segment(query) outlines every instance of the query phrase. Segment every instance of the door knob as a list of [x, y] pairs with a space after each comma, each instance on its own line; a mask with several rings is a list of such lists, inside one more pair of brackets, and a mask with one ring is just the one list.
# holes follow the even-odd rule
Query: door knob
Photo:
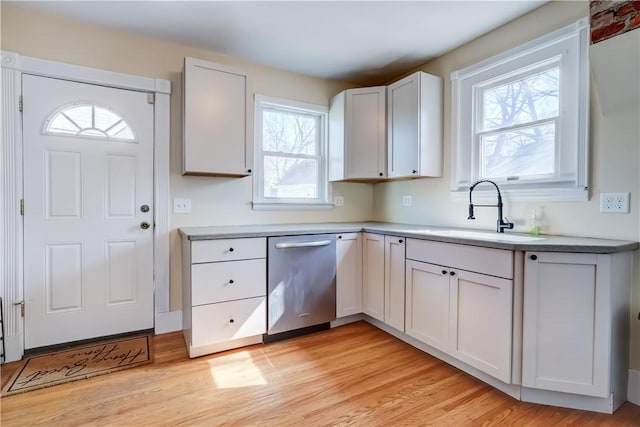
[[150, 228], [150, 224], [147, 222], [145, 221], [140, 224], [140, 227], [145, 230]]

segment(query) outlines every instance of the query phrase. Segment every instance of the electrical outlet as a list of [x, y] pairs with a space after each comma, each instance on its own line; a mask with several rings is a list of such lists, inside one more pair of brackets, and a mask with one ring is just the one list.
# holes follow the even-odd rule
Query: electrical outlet
[[630, 193], [626, 192], [621, 193], [601, 193], [600, 198], [600, 212], [607, 213], [629, 213], [629, 201]]
[[344, 205], [344, 197], [342, 196], [335, 196], [334, 199], [334, 206], [339, 207], [345, 206]]
[[403, 197], [402, 195], [402, 205], [403, 207], [407, 207], [412, 206], [412, 196], [408, 195], [404, 195]]
[[178, 213], [191, 213], [191, 199], [187, 198], [174, 198], [173, 201], [173, 212], [177, 214]]

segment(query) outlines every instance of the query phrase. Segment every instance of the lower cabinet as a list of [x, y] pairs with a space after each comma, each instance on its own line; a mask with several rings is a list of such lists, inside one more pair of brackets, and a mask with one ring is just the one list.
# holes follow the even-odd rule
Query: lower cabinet
[[363, 312], [368, 315], [380, 321], [384, 321], [385, 296], [384, 285], [384, 236], [370, 233], [363, 233], [363, 262], [362, 266], [363, 270]]
[[384, 322], [398, 330], [405, 332], [405, 239], [393, 236], [384, 236], [384, 243]]
[[363, 311], [362, 250], [362, 233], [345, 233], [337, 235], [336, 244], [336, 258], [337, 262], [336, 287], [336, 317], [338, 318], [360, 313]]
[[[469, 267], [480, 261], [487, 263], [487, 273], [511, 275], [505, 264], [513, 264], [513, 254], [509, 251], [481, 248], [437, 242], [416, 241], [410, 239], [407, 248], [407, 256], [406, 267], [406, 334], [411, 336], [506, 383], [511, 383], [512, 358], [513, 292], [513, 277], [497, 277], [493, 275], [469, 271], [451, 265]], [[422, 260], [431, 260], [441, 262], [437, 264]]]
[[182, 246], [183, 264], [183, 332], [190, 357], [195, 357], [246, 345], [262, 342], [262, 336], [266, 331], [266, 239], [261, 238], [203, 240], [193, 241], [183, 238]]
[[632, 264], [630, 252], [614, 254], [600, 254], [528, 252], [525, 257], [523, 332], [523, 367], [522, 386], [532, 388], [605, 398], [613, 396], [613, 410], [626, 399], [627, 351], [629, 320], [629, 292]]

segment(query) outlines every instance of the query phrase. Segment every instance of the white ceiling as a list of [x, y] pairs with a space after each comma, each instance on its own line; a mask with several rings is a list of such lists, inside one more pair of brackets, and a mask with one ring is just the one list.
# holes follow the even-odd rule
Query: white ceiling
[[315, 76], [345, 80], [364, 85], [383, 84], [405, 72], [428, 61], [546, 3], [542, 1], [515, 0], [509, 1], [477, 1], [167, 1], [40, 1], [18, 2], [20, 6], [38, 9], [112, 27], [127, 30], [223, 53], [255, 62]]

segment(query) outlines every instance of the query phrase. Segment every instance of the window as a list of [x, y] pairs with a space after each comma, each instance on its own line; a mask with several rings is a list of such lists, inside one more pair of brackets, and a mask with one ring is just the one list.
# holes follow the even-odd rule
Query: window
[[126, 121], [119, 115], [115, 113], [109, 108], [91, 104], [74, 104], [65, 107], [54, 113], [46, 122], [44, 128], [44, 133], [50, 135], [60, 135], [95, 138], [126, 142], [136, 142], [135, 134]]
[[254, 208], [281, 209], [302, 208], [322, 208], [331, 207], [328, 201], [328, 189], [326, 165], [326, 130], [327, 108], [323, 107], [256, 95], [255, 105], [256, 119], [256, 153], [254, 181]]
[[588, 94], [588, 26], [585, 18], [575, 24], [452, 74], [452, 191], [454, 196], [464, 194], [477, 179], [490, 179], [498, 183], [512, 199], [561, 200], [587, 200]]

